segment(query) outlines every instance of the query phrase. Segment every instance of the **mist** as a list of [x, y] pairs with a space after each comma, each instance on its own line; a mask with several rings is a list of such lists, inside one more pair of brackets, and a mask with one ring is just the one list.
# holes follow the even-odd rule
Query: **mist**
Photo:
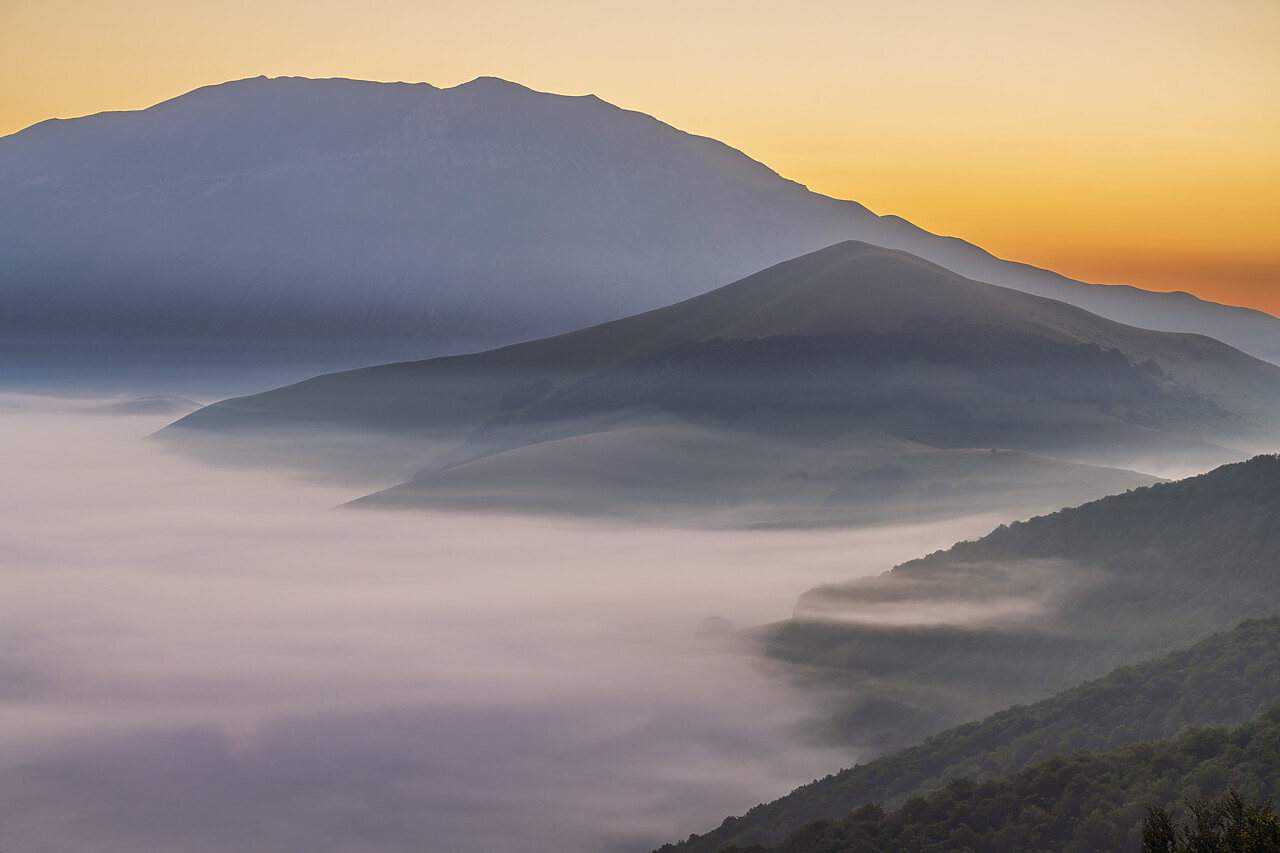
[[809, 591], [796, 603], [795, 618], [837, 624], [897, 627], [1007, 628], [1050, 627], [1058, 618], [1063, 602], [1100, 582], [1099, 572], [1087, 566], [1063, 559], [1026, 559], [994, 563], [950, 564], [944, 567], [901, 569], [873, 578], [865, 578]]
[[736, 630], [788, 618], [800, 591], [867, 574], [988, 530], [997, 520], [987, 515], [927, 525], [857, 529], [727, 531], [487, 513], [335, 511], [366, 489], [247, 468], [216, 468], [142, 439], [169, 419], [102, 402], [0, 394], [0, 452], [9, 485], [0, 496], [0, 631], [0, 714], [7, 737], [0, 780], [0, 847], [28, 851], [176, 849], [186, 851], [640, 851], [698, 831], [858, 758], [806, 735], [820, 705], [770, 668]]

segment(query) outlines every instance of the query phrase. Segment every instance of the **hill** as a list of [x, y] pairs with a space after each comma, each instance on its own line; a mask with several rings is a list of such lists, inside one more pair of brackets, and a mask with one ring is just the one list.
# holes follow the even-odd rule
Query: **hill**
[[[874, 804], [861, 807], [837, 820], [822, 819], [801, 828], [776, 845], [725, 848], [740, 853], [863, 853], [867, 851], [1004, 853], [1011, 850], [1059, 852], [1142, 849], [1142, 824], [1149, 806], [1178, 810], [1187, 799], [1194, 802], [1222, 798], [1232, 787], [1244, 793], [1243, 802], [1264, 803], [1280, 789], [1280, 709], [1274, 708], [1253, 720], [1233, 728], [1210, 726], [1191, 729], [1174, 738], [1141, 743], [1101, 753], [1082, 751], [1048, 760], [1011, 775], [980, 783], [960, 777], [928, 796], [914, 797], [889, 813]], [[1278, 834], [1270, 822], [1271, 837], [1254, 847], [1210, 848], [1265, 851], [1274, 850]]]
[[1014, 707], [930, 737], [921, 744], [820, 779], [770, 803], [759, 806], [694, 839], [664, 848], [675, 853], [714, 853], [730, 846], [773, 845], [812, 820], [839, 818], [871, 802], [893, 809], [912, 797], [927, 796], [957, 776], [983, 782], [1083, 749], [1099, 752], [1145, 741], [1172, 737], [1192, 726], [1238, 725], [1280, 703], [1280, 616], [1248, 621], [1168, 656], [1119, 669], [1034, 704]]
[[[486, 487], [500, 509], [518, 504], [532, 473], [580, 453], [613, 459], [598, 473], [617, 482], [631, 477], [617, 445], [627, 436], [639, 441], [632, 455], [653, 472], [698, 441], [713, 446], [705, 474], [685, 468], [696, 494], [755, 500], [744, 481], [769, 491], [791, 475], [822, 473], [809, 484], [807, 503], [841, 503], [860, 494], [887, 496], [895, 489], [966, 488], [963, 471], [939, 477], [891, 461], [894, 451], [861, 452], [857, 466], [840, 444], [861, 433], [879, 433], [940, 450], [1007, 449], [1096, 466], [1151, 470], [1200, 470], [1276, 444], [1280, 413], [1280, 370], [1210, 339], [1126, 327], [1065, 304], [967, 279], [905, 253], [846, 242], [787, 262], [682, 303], [576, 332], [491, 351], [326, 375], [280, 389], [209, 406], [176, 423], [160, 435], [188, 447], [217, 444], [225, 455], [276, 442], [292, 454], [324, 435], [313, 464], [332, 464], [331, 436], [342, 435], [351, 459], [361, 444], [383, 448], [400, 441], [401, 481], [417, 473], [413, 486], [385, 496], [386, 504], [436, 503], [431, 489]], [[1093, 492], [1072, 494], [1092, 498], [1122, 483], [1107, 473]], [[623, 503], [652, 502], [634, 491]], [[678, 499], [681, 484], [673, 481], [666, 495]], [[1048, 494], [1048, 509], [1067, 503]]]
[[1280, 456], [1262, 456], [1181, 481], [1149, 486], [995, 530], [986, 537], [901, 565], [883, 575], [812, 590], [799, 598], [793, 619], [772, 628], [767, 638], [772, 655], [802, 665], [810, 677], [840, 685], [850, 698], [835, 714], [834, 735], [882, 753], [918, 741], [932, 732], [1012, 704], [1037, 699], [1121, 664], [1130, 663], [1194, 641], [1239, 620], [1280, 611], [1277, 555], [1280, 551]]
[[1049, 511], [1157, 480], [1125, 470], [1072, 463], [1020, 451], [943, 450], [877, 433], [862, 433], [815, 445], [720, 429], [666, 423], [632, 426], [537, 443], [462, 463], [354, 501], [346, 506], [373, 509], [431, 509], [439, 511], [504, 511], [584, 517], [622, 517], [634, 522], [762, 527], [878, 524], [989, 512], [1012, 518], [1036, 511]]
[[1265, 358], [1279, 358], [1280, 320], [1255, 311], [1219, 306], [1190, 297], [1082, 284], [1031, 267], [1000, 261], [972, 245], [927, 233], [905, 221], [813, 193], [720, 142], [687, 134], [644, 115], [593, 98], [545, 94], [486, 77], [447, 90], [418, 84], [258, 77], [202, 88], [144, 110], [47, 121], [0, 140], [0, 336], [7, 378], [62, 365], [88, 376], [120, 368], [228, 365], [240, 370], [289, 367], [297, 376], [340, 367], [479, 350], [568, 331], [685, 299], [778, 262], [851, 238], [909, 251], [966, 275], [1072, 302], [1124, 322], [1213, 336]]

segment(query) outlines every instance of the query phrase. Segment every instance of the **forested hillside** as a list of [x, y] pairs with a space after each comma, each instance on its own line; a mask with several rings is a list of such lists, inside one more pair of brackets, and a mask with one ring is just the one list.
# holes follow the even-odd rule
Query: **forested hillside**
[[[1280, 529], [1275, 513], [1280, 501], [1280, 455], [1262, 455], [1244, 463], [1231, 464], [1186, 480], [1143, 488], [998, 529], [979, 540], [960, 543], [904, 566], [1021, 558], [1052, 557], [1100, 562], [1131, 574], [1156, 573], [1169, 579], [1187, 581], [1194, 575], [1209, 587], [1227, 582], [1267, 580], [1280, 561]], [[1202, 569], [1208, 565], [1216, 569], [1209, 578]]]
[[726, 848], [744, 853], [942, 853], [946, 851], [981, 853], [1030, 853], [1141, 850], [1143, 820], [1150, 805], [1172, 808], [1187, 800], [1218, 796], [1232, 786], [1251, 800], [1272, 796], [1280, 785], [1280, 707], [1237, 727], [1209, 726], [1192, 729], [1173, 739], [1143, 742], [1101, 754], [1082, 750], [1068, 756], [1059, 756], [1015, 774], [983, 782], [958, 777], [928, 797], [914, 797], [889, 813], [873, 803], [859, 808], [838, 820], [824, 819], [806, 825], [773, 847]]
[[1280, 613], [1280, 457], [1273, 455], [1225, 466], [1187, 480], [1141, 488], [996, 530], [983, 538], [902, 565], [883, 575], [813, 590], [799, 599], [795, 618], [775, 629], [770, 651], [846, 688], [849, 699], [834, 726], [835, 735], [883, 754], [917, 742], [932, 733], [1011, 705], [1037, 700], [1121, 665], [1143, 660], [1189, 644], [1246, 619]]
[[945, 731], [913, 747], [813, 782], [774, 802], [758, 806], [742, 816], [728, 818], [718, 829], [673, 847], [683, 853], [713, 853], [731, 845], [771, 844], [816, 818], [835, 818], [871, 802], [894, 808], [910, 797], [926, 795], [958, 776], [982, 781], [1015, 772], [1054, 757], [1082, 749], [1100, 751], [1171, 736], [1191, 726], [1240, 724], [1280, 701], [1280, 616], [1243, 622], [1238, 627], [1160, 659], [1119, 668], [1107, 676], [1070, 689], [1033, 705], [1012, 707], [983, 720]]

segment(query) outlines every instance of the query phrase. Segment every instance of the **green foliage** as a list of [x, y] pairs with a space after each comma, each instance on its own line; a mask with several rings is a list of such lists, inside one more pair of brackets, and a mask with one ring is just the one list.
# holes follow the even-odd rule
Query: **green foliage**
[[[930, 795], [913, 797], [891, 812], [868, 806], [804, 825], [772, 847], [756, 846], [758, 853], [947, 853], [1007, 853], [1079, 853], [1130, 849], [1164, 853], [1232, 851], [1236, 853], [1274, 853], [1280, 838], [1269, 799], [1280, 785], [1280, 706], [1243, 725], [1223, 732], [1219, 751], [1206, 757], [1187, 745], [1201, 733], [1194, 729], [1177, 738], [1138, 743], [1105, 753], [1080, 751], [1039, 763], [1014, 774], [980, 782], [958, 777]], [[1192, 824], [1179, 827], [1166, 808], [1178, 797], [1191, 801]], [[1247, 804], [1239, 791], [1259, 800]]]
[[1280, 849], [1280, 822], [1271, 797], [1248, 803], [1232, 786], [1222, 797], [1185, 802], [1192, 816], [1190, 823], [1178, 823], [1174, 813], [1159, 806], [1150, 806], [1143, 824], [1143, 853], [1277, 853]]
[[[774, 802], [758, 806], [741, 817], [727, 819], [721, 827], [675, 848], [690, 853], [711, 853], [729, 845], [772, 844], [808, 821], [838, 817], [870, 801], [896, 805], [943, 787], [948, 779], [962, 775], [983, 782], [1080, 749], [1103, 751], [1153, 739], [1170, 737], [1193, 726], [1179, 742], [1188, 759], [1206, 760], [1222, 752], [1230, 743], [1229, 725], [1237, 725], [1280, 702], [1280, 617], [1249, 621], [1161, 659], [1124, 667], [1035, 704], [1011, 707], [980, 722], [966, 724], [935, 735], [919, 745], [815, 781]], [[1169, 788], [1169, 798], [1177, 798], [1179, 789]]]
[[1054, 557], [1096, 563], [1130, 576], [1157, 576], [1173, 582], [1225, 580], [1272, 580], [1268, 573], [1280, 564], [1280, 455], [1262, 455], [1246, 462], [1225, 465], [1198, 477], [1145, 487], [1030, 520], [1001, 527], [979, 540], [959, 543], [951, 548], [908, 563], [903, 567], [951, 562]]
[[[1182, 481], [1142, 488], [1027, 521], [1003, 526], [982, 538], [900, 565], [887, 575], [808, 593], [815, 602], [872, 602], [887, 589], [932, 589], [945, 585], [947, 577], [973, 577], [985, 583], [993, 598], [1036, 565], [1050, 565], [1064, 591], [1036, 618], [1013, 624], [962, 626], [899, 626], [798, 619], [785, 624], [775, 634], [769, 650], [774, 657], [826, 671], [829, 682], [855, 687], [832, 732], [842, 740], [883, 753], [916, 742], [931, 733], [1009, 705], [1034, 700], [1122, 665], [1184, 646], [1245, 619], [1280, 612], [1280, 456], [1261, 456]], [[902, 594], [898, 602], [906, 610], [914, 599]]]

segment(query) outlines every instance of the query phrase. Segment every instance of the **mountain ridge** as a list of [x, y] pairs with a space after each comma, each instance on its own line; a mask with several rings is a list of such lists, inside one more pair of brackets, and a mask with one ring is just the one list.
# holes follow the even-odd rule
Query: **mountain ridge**
[[971, 277], [1086, 302], [1131, 322], [1205, 332], [1267, 357], [1280, 338], [1280, 321], [1258, 312], [1206, 304], [1194, 306], [1197, 321], [1184, 321], [1169, 299], [1087, 285], [995, 257], [958, 239], [932, 235], [898, 217], [875, 215], [861, 205], [816, 194], [722, 142], [690, 134], [591, 96], [555, 96], [489, 77], [441, 90], [429, 84], [254, 77], [199, 89], [146, 109], [40, 123], [0, 140], [0, 251], [9, 261], [0, 273], [0, 340], [11, 365], [62, 359], [86, 367], [97, 357], [175, 363], [298, 363], [298, 370], [318, 370], [468, 351], [559, 333], [677, 301], [794, 256], [851, 238], [909, 251]]
[[[1178, 367], [1194, 378], [1205, 360], [1225, 358], [1236, 369], [1267, 383], [1272, 394], [1280, 393], [1280, 369], [1207, 338], [1126, 327], [1069, 305], [996, 285], [973, 281], [907, 253], [857, 241], [848, 241], [781, 263], [740, 280], [676, 304], [545, 339], [510, 345], [480, 353], [371, 367], [309, 379], [292, 387], [220, 403], [182, 425], [191, 426], [214, 411], [247, 407], [262, 412], [261, 404], [277, 395], [357, 379], [391, 378], [463, 367], [473, 376], [504, 373], [536, 379], [543, 374], [577, 378], [656, 354], [682, 343], [713, 338], [756, 340], [771, 336], [890, 332], [912, 318], [946, 318], [964, 310], [966, 322], [977, 325], [992, 321], [1015, 332], [1031, 332], [1066, 343], [1092, 342], [1105, 348], [1120, 345], [1130, 360], [1177, 357], [1187, 351], [1196, 354]], [[1280, 414], [1280, 400], [1265, 406], [1268, 421]], [[336, 394], [326, 393], [325, 401], [337, 405]], [[310, 417], [325, 418], [317, 409]]]
[[1274, 578], [1280, 498], [1280, 456], [1265, 454], [1182, 480], [1146, 486], [998, 528], [984, 536], [900, 565], [881, 575], [816, 588], [799, 596], [793, 618], [768, 630], [769, 652], [820, 679], [831, 679], [857, 688], [847, 695], [863, 697], [838, 712], [847, 736], [868, 744], [903, 746], [941, 728], [1016, 703], [1036, 700], [1076, 682], [1230, 627], [1241, 619], [1268, 616], [1280, 610], [1280, 589]]
[[[400, 479], [419, 481], [396, 499], [419, 495], [429, 483], [461, 482], [462, 471], [432, 480], [433, 475], [493, 455], [495, 462], [473, 467], [471, 485], [493, 484], [501, 461], [511, 477], [546, 468], [570, 446], [598, 455], [599, 439], [552, 447], [548, 442], [644, 426], [633, 464], [662, 468], [663, 453], [686, 454], [691, 442], [708, 442], [714, 456], [742, 443], [752, 460], [784, 455], [785, 483], [760, 466], [723, 459], [721, 470], [742, 488], [749, 467], [769, 495], [796, 494], [797, 481], [824, 471], [800, 490], [824, 505], [870, 494], [871, 480], [841, 481], [866, 475], [870, 457], [840, 449], [841, 438], [874, 431], [946, 451], [1001, 448], [1109, 468], [1139, 469], [1165, 459], [1202, 468], [1241, 457], [1256, 445], [1274, 446], [1280, 424], [1280, 369], [1207, 338], [1134, 329], [1052, 300], [968, 279], [897, 250], [848, 241], [783, 263], [678, 304], [550, 338], [477, 353], [328, 374], [261, 394], [223, 401], [182, 419], [159, 434], [185, 447], [208, 438], [240, 446], [278, 438], [296, 452], [296, 439], [329, 431], [373, 447], [389, 439], [420, 443], [404, 462]], [[907, 498], [930, 484], [928, 471], [900, 467], [897, 481], [878, 484]], [[640, 482], [612, 462], [601, 468], [616, 482]], [[729, 494], [727, 481], [700, 485], [707, 497]], [[514, 488], [496, 493], [495, 509], [521, 498]], [[984, 471], [1014, 459], [989, 454]], [[956, 485], [969, 480], [947, 462]]]

